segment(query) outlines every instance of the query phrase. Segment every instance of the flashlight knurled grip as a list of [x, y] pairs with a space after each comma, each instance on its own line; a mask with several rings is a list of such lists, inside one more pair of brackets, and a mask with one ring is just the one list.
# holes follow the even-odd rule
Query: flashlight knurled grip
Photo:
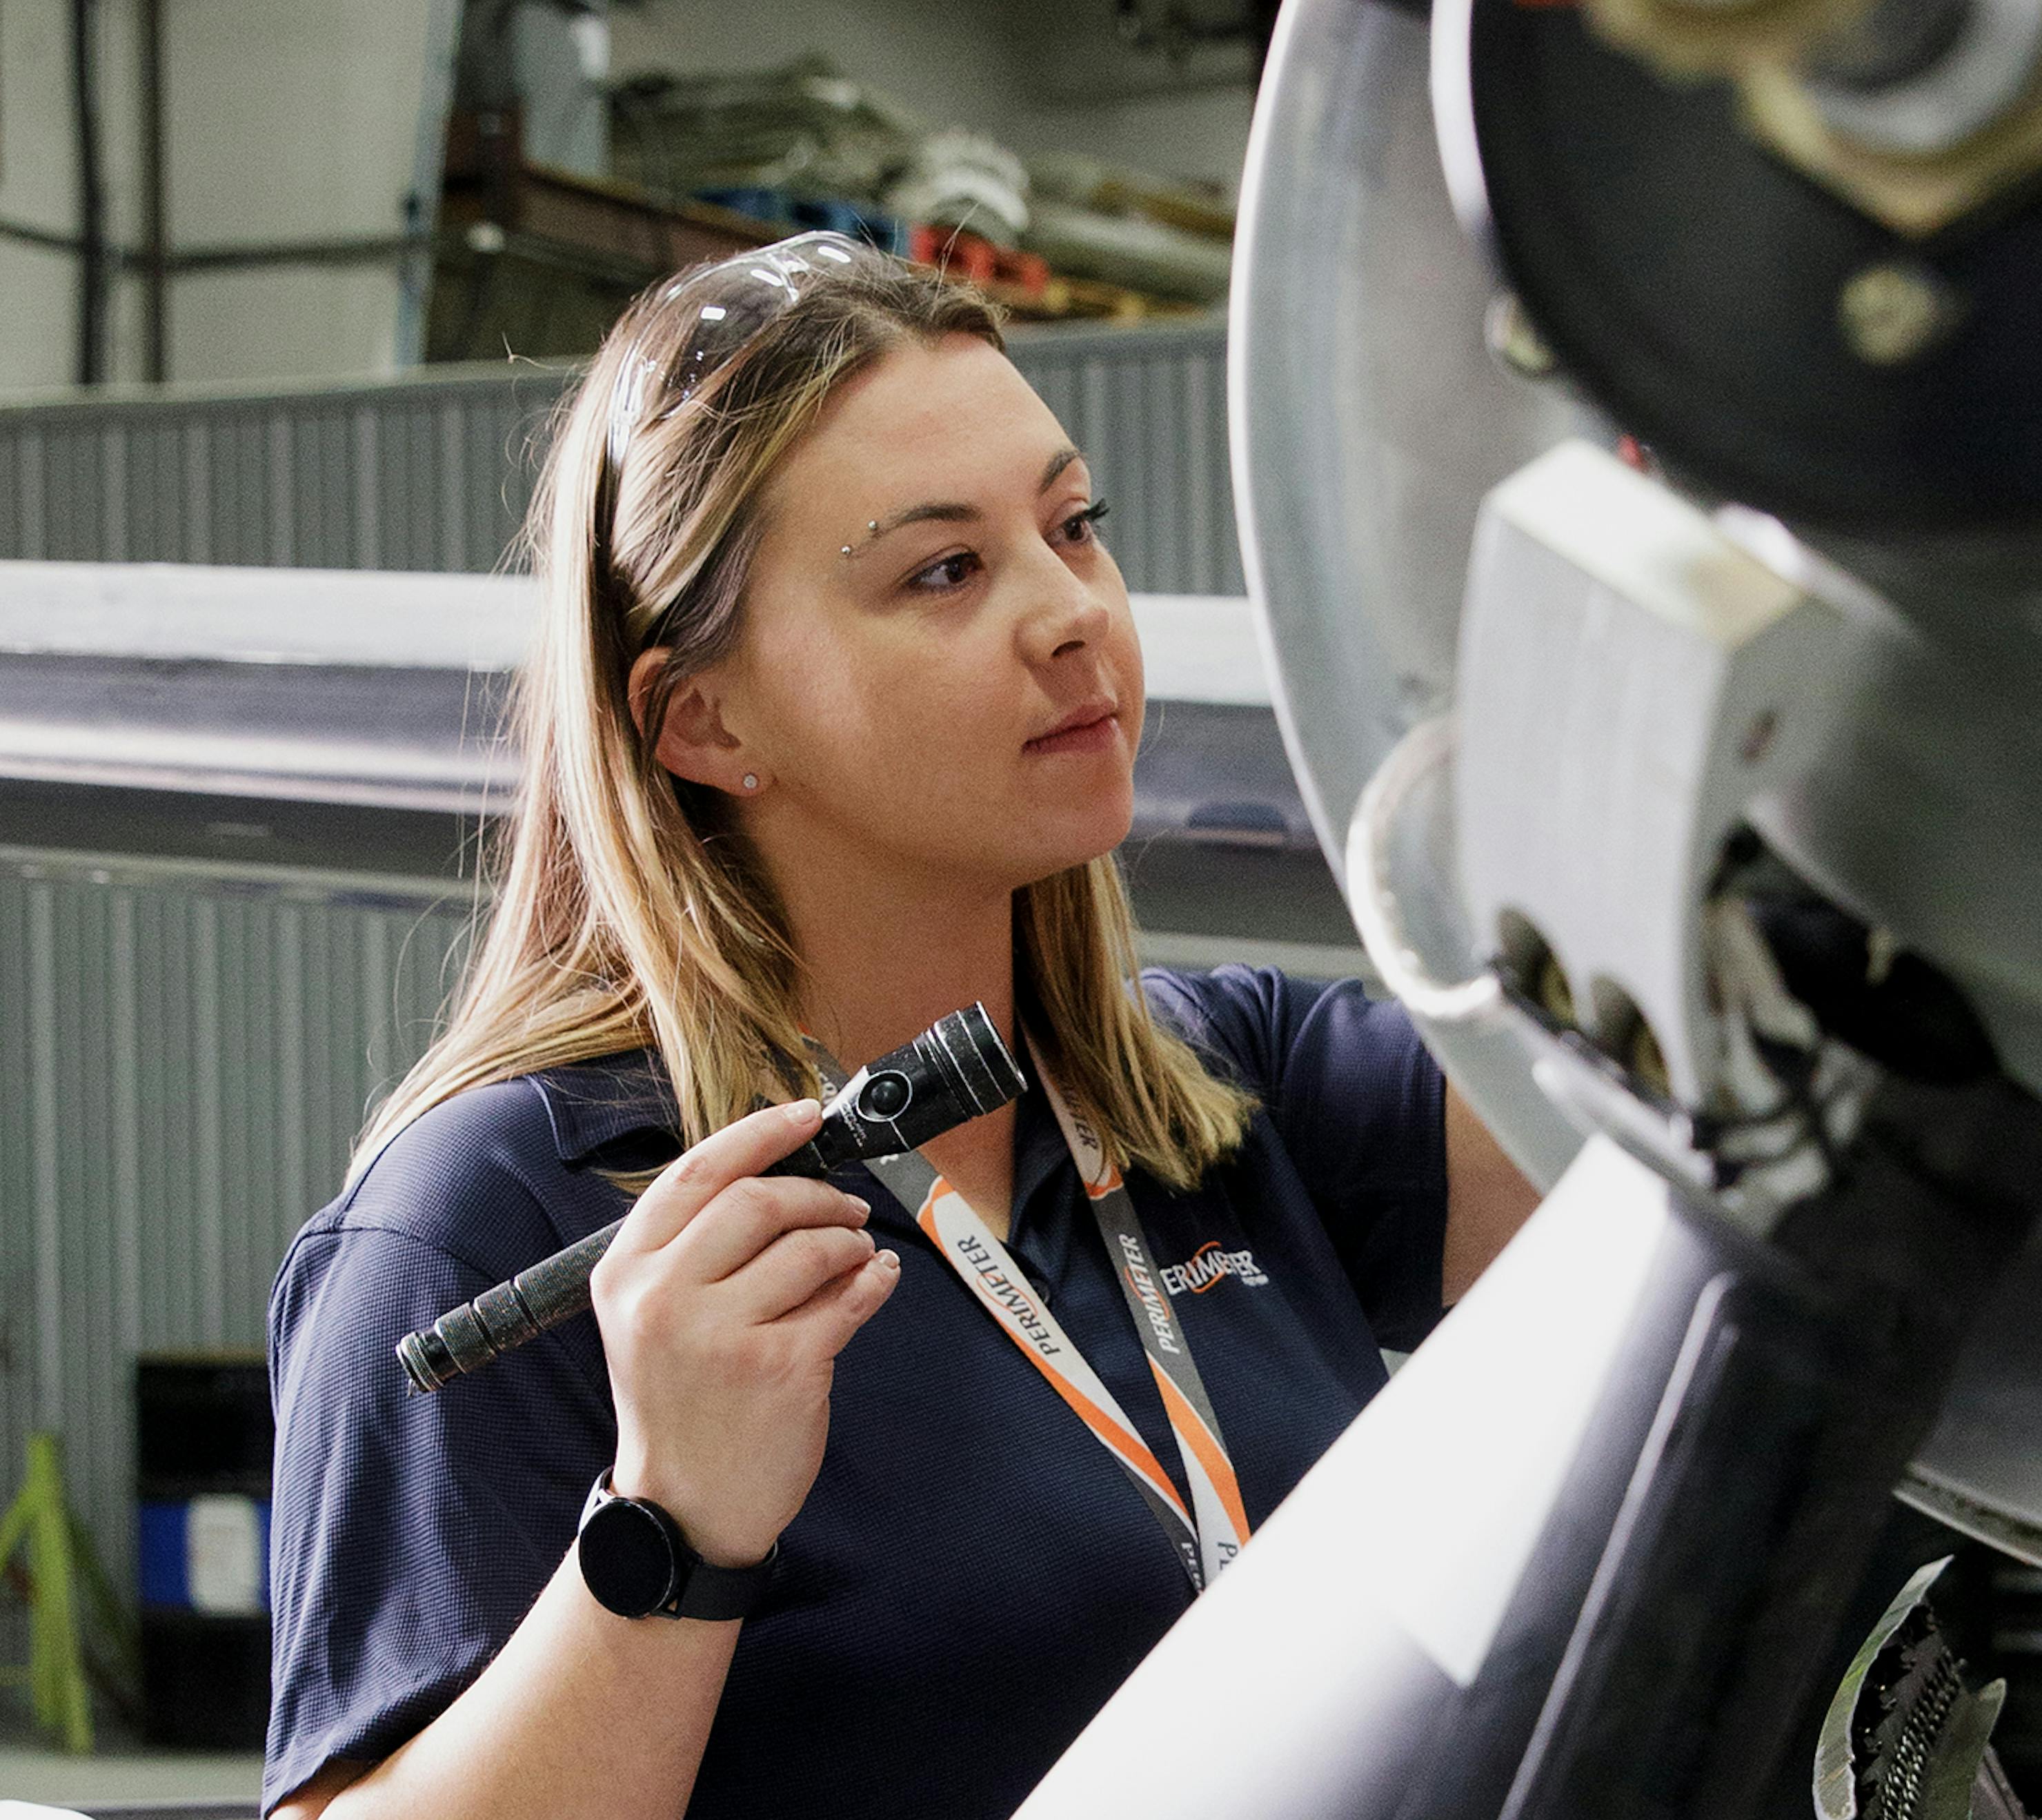
[[[1011, 1100], [1023, 1090], [1026, 1080], [981, 1004], [942, 1019], [910, 1043], [871, 1064], [834, 1097], [816, 1137], [760, 1173], [821, 1180], [844, 1162], [902, 1151]], [[621, 1218], [538, 1262], [400, 1340], [395, 1348], [415, 1394], [431, 1392], [591, 1307], [592, 1272], [625, 1222]], [[891, 1114], [877, 1116], [864, 1103], [881, 1080], [889, 1087], [874, 1104], [892, 1107]]]

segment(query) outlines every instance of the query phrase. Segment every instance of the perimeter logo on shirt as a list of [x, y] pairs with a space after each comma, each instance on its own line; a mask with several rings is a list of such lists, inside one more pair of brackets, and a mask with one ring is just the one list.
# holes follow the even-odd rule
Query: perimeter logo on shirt
[[1163, 1267], [1157, 1274], [1164, 1289], [1173, 1297], [1184, 1293], [1204, 1294], [1228, 1276], [1236, 1277], [1246, 1287], [1266, 1286], [1270, 1279], [1257, 1267], [1250, 1248], [1226, 1250], [1215, 1241], [1208, 1242], [1183, 1264]]

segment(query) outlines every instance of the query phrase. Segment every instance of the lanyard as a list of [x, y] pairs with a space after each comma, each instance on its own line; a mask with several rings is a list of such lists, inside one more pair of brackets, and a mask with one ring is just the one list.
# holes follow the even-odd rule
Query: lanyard
[[[1021, 1268], [978, 1214], [917, 1150], [866, 1160], [866, 1165], [904, 1206], [1023, 1353], [1122, 1467], [1168, 1535], [1195, 1589], [1202, 1590], [1238, 1552], [1249, 1531], [1234, 1470], [1184, 1334], [1160, 1286], [1131, 1198], [1090, 1126], [1070, 1109], [1054, 1080], [1037, 1057], [1037, 1071], [1081, 1179], [1159, 1388], [1193, 1497], [1188, 1510], [1168, 1474], [1101, 1380], [1034, 1294]], [[810, 1039], [819, 1069], [834, 1093], [843, 1089], [847, 1076], [832, 1056]]]

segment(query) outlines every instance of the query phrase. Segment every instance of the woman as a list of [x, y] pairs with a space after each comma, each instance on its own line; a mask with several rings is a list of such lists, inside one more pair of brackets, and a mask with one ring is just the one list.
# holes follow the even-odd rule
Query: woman
[[[1413, 1344], [1529, 1210], [1530, 1191], [1450, 1093], [1396, 1008], [1237, 969], [1131, 984], [1130, 931], [1112, 851], [1127, 832], [1144, 699], [1140, 651], [1083, 457], [1003, 354], [996, 316], [975, 295], [828, 236], [806, 236], [648, 292], [621, 320], [563, 419], [533, 520], [545, 607], [522, 708], [526, 782], [491, 927], [447, 1032], [375, 1120], [343, 1196], [307, 1225], [280, 1274], [271, 1313], [279, 1435], [275, 1539], [276, 1676], [266, 1802], [304, 1816], [1004, 1814], [1383, 1380], [1378, 1346]], [[854, 1166], [822, 1183], [759, 1176], [812, 1134], [832, 1057], [855, 1066], [977, 999], [1030, 1071], [1023, 1099], [929, 1144], [918, 1188]], [[427, 1399], [403, 1397], [393, 1338], [614, 1217], [643, 1190], [594, 1282], [596, 1316]], [[946, 1183], [965, 1252], [928, 1241]], [[649, 1600], [625, 1546], [629, 1530], [657, 1558]]]

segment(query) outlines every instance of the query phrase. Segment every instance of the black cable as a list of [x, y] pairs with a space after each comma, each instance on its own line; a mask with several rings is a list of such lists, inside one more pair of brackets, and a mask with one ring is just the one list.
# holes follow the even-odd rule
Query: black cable
[[140, 0], [136, 13], [140, 91], [143, 306], [143, 377], [159, 384], [168, 377], [169, 273], [166, 262], [168, 250], [163, 0]]
[[1903, 1078], [1952, 1086], [1983, 1078], [1998, 1070], [1993, 1040], [1958, 985], [1923, 957], [1902, 950], [1875, 968], [1870, 929], [1840, 908], [1814, 897], [1775, 897], [1753, 896], [1746, 902], [1779, 969], [1786, 990], [1813, 1013], [1822, 1028]]
[[9, 219], [0, 219], [0, 240], [13, 241], [47, 250], [76, 254], [79, 250], [79, 241], [72, 235]]
[[71, 0], [71, 63], [78, 178], [79, 273], [75, 377], [81, 385], [95, 385], [104, 380], [105, 323], [106, 316], [105, 213], [98, 104], [98, 66], [95, 0]]

